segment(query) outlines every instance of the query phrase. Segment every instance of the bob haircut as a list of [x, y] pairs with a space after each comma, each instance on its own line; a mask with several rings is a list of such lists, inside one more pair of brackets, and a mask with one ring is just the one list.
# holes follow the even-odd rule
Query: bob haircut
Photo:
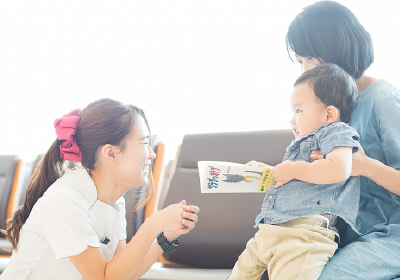
[[286, 47], [290, 58], [293, 62], [293, 52], [299, 56], [316, 58], [322, 63], [333, 63], [338, 65], [348, 73], [355, 79], [360, 78], [373, 62], [374, 58], [373, 43], [370, 35], [360, 23], [353, 13], [349, 9], [342, 5], [333, 1], [320, 1], [306, 7], [296, 17], [290, 24], [286, 37]]
[[327, 63], [319, 65], [312, 69], [303, 73], [295, 82], [294, 86], [305, 83], [309, 85], [314, 91], [315, 96], [327, 107], [331, 105], [337, 108], [340, 113], [340, 121], [347, 123], [349, 122], [353, 111], [357, 105], [359, 96], [357, 87], [353, 78], [345, 71], [335, 64]]

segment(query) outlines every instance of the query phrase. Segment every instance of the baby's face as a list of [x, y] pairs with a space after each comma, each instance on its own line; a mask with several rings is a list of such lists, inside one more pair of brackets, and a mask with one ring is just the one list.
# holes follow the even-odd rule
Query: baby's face
[[324, 104], [316, 97], [312, 88], [311, 88], [307, 82], [296, 85], [293, 90], [291, 97], [291, 103], [293, 114], [293, 116], [290, 122], [296, 139], [297, 140], [309, 134], [314, 133], [316, 129], [324, 124], [328, 123], [326, 108]]

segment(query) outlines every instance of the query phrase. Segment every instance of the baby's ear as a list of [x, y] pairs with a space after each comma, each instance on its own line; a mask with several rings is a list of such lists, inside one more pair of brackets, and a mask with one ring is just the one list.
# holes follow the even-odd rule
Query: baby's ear
[[326, 107], [326, 118], [327, 123], [332, 123], [339, 122], [340, 120], [340, 112], [337, 108], [332, 105], [328, 105], [330, 106]]

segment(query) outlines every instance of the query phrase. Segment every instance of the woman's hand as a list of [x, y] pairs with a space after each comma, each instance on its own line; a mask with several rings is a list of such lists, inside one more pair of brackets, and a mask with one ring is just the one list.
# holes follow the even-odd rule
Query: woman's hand
[[[351, 176], [365, 176], [367, 175], [362, 172], [365, 172], [367, 163], [368, 163], [369, 158], [366, 156], [364, 151], [362, 147], [358, 141], [357, 141], [359, 149], [358, 152], [353, 154], [352, 157], [352, 167]], [[311, 159], [318, 160], [323, 159], [323, 156], [320, 150], [315, 150], [317, 151], [312, 151], [312, 153], [310, 156]]]
[[[199, 220], [197, 215], [200, 210], [197, 206], [192, 205], [186, 206], [186, 201], [184, 200], [177, 204], [176, 203], [177, 206], [181, 206], [183, 210], [180, 215], [179, 220], [180, 221], [179, 228], [174, 229], [170, 228], [165, 228], [162, 230], [164, 234], [168, 241], [170, 241], [170, 242], [182, 234], [186, 234], [195, 227], [195, 223]], [[175, 205], [171, 205], [159, 212], [166, 210], [170, 207]]]
[[184, 228], [183, 221], [183, 213], [186, 211], [187, 207], [186, 205], [178, 204], [173, 204], [155, 213], [150, 217], [154, 221], [152, 221], [155, 225], [159, 226], [159, 232], [177, 231]]
[[[162, 230], [166, 239], [171, 242], [180, 235], [188, 233], [192, 229], [193, 229], [198, 219], [197, 214], [200, 209], [196, 206], [187, 206], [186, 201], [182, 200], [179, 204], [175, 204], [155, 213], [149, 218], [146, 220], [152, 219], [151, 223], [154, 230], [154, 223], [156, 226], [156, 230], [158, 230], [158, 235]], [[163, 252], [162, 248], [158, 244], [157, 240], [154, 239], [150, 249], [147, 253], [145, 259], [141, 262], [140, 266], [129, 279], [141, 279], [140, 277], [157, 261]], [[158, 226], [162, 223], [161, 227]], [[133, 248], [134, 251], [137, 248]]]
[[273, 187], [278, 188], [283, 185], [294, 179], [295, 179], [293, 175], [292, 169], [293, 167], [293, 162], [288, 160], [287, 160], [282, 163], [277, 165], [271, 169], [271, 173], [275, 179], [276, 183]]
[[324, 159], [324, 158], [320, 150], [316, 150], [312, 151], [312, 152], [310, 156], [311, 159], [316, 160]]
[[352, 157], [352, 169], [351, 176], [361, 176], [359, 175], [365, 176], [363, 172], [367, 169], [365, 167], [367, 163], [369, 158], [366, 156], [364, 151], [362, 147], [358, 141], [357, 141], [359, 149], [358, 152], [353, 154]]

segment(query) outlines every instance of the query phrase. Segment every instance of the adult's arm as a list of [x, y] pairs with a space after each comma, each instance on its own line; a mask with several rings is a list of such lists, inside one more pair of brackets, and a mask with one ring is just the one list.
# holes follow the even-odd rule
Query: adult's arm
[[[151, 245], [149, 250], [144, 258], [142, 262], [131, 277], [130, 276], [129, 280], [134, 280], [138, 279], [149, 270], [152, 265], [156, 262], [163, 253], [163, 251], [160, 246], [157, 242], [157, 240], [154, 240]], [[115, 252], [115, 256], [119, 254], [127, 245], [126, 240], [121, 240], [123, 241], [120, 241]], [[164, 233], [165, 236], [169, 242], [171, 242], [178, 236], [174, 236], [170, 233]]]
[[[358, 144], [359, 149], [357, 153], [353, 154], [353, 167], [351, 171], [351, 176], [362, 176], [366, 177], [370, 179], [379, 185], [390, 191], [395, 194], [400, 196], [400, 171], [392, 167], [386, 165], [378, 160], [371, 158], [366, 156], [364, 151], [360, 144]], [[322, 160], [324, 158], [321, 152], [318, 150], [312, 152], [310, 158], [318, 160]]]
[[[135, 280], [139, 279], [142, 275], [146, 273], [155, 262], [157, 262], [160, 257], [163, 253], [163, 251], [157, 241], [156, 239], [152, 244], [150, 248], [143, 261], [133, 275], [128, 279], [131, 280]], [[176, 237], [171, 235], [170, 233], [165, 233], [165, 236], [169, 242], [172, 242]]]
[[364, 163], [364, 172], [358, 174], [368, 178], [372, 180], [379, 185], [392, 192], [399, 196], [400, 196], [400, 171], [393, 168], [385, 165], [379, 161], [374, 159], [368, 158], [366, 163]]
[[390, 96], [381, 102], [377, 107], [377, 111], [373, 114], [371, 123], [373, 124], [378, 135], [379, 135], [381, 148], [384, 156], [384, 163], [366, 156], [363, 150], [355, 156], [353, 160], [356, 168], [352, 174], [365, 176], [384, 188], [399, 196], [400, 194], [400, 139], [400, 98], [398, 90], [397, 93], [393, 92]]
[[187, 206], [175, 204], [170, 206], [165, 209], [154, 214], [146, 220], [132, 239], [111, 261], [107, 262], [100, 249], [95, 247], [89, 246], [84, 251], [77, 255], [69, 257], [71, 261], [84, 278], [88, 280], [104, 280], [113, 279], [117, 280], [121, 279], [126, 280], [130, 278], [140, 266], [149, 251], [152, 244], [158, 234], [163, 231], [167, 232], [180, 230], [186, 227], [184, 223], [183, 213], [187, 210]]
[[[400, 196], [400, 171], [390, 166], [388, 166], [378, 160], [366, 156], [364, 150], [359, 143], [359, 151], [353, 155], [352, 164], [352, 169], [351, 176], [365, 176], [373, 181], [377, 184], [394, 193]], [[323, 156], [319, 150], [317, 151], [313, 151], [310, 158], [315, 159], [322, 160]]]
[[[359, 146], [359, 151], [353, 155], [352, 168], [351, 176], [365, 176], [384, 188], [398, 195], [400, 195], [400, 139], [400, 97], [395, 95], [383, 102], [379, 108], [379, 110], [374, 113], [374, 123], [376, 123], [376, 128], [380, 136], [381, 142], [381, 148], [385, 157], [386, 163], [385, 164], [378, 160], [368, 157], [360, 145]], [[316, 159], [322, 159], [323, 157], [320, 151], [314, 151], [309, 158]]]
[[[370, 179], [379, 185], [392, 192], [400, 196], [400, 171], [377, 160], [372, 158], [367, 157], [360, 144], [359, 147], [359, 151], [353, 157], [353, 164], [354, 166], [352, 171], [351, 176], [364, 176]], [[400, 159], [400, 153], [399, 155]]]
[[[163, 251], [157, 241], [158, 240], [154, 240], [150, 248], [143, 261], [135, 272], [128, 280], [134, 280], [138, 279], [149, 270], [152, 265], [157, 261], [163, 253]], [[165, 232], [164, 234], [167, 240], [171, 242], [182, 234], [186, 234], [195, 227], [195, 224], [198, 220], [197, 214], [199, 211], [199, 207], [191, 205], [187, 207], [187, 212], [183, 213], [184, 220], [183, 220], [185, 227], [181, 232], [176, 231], [174, 232]]]

